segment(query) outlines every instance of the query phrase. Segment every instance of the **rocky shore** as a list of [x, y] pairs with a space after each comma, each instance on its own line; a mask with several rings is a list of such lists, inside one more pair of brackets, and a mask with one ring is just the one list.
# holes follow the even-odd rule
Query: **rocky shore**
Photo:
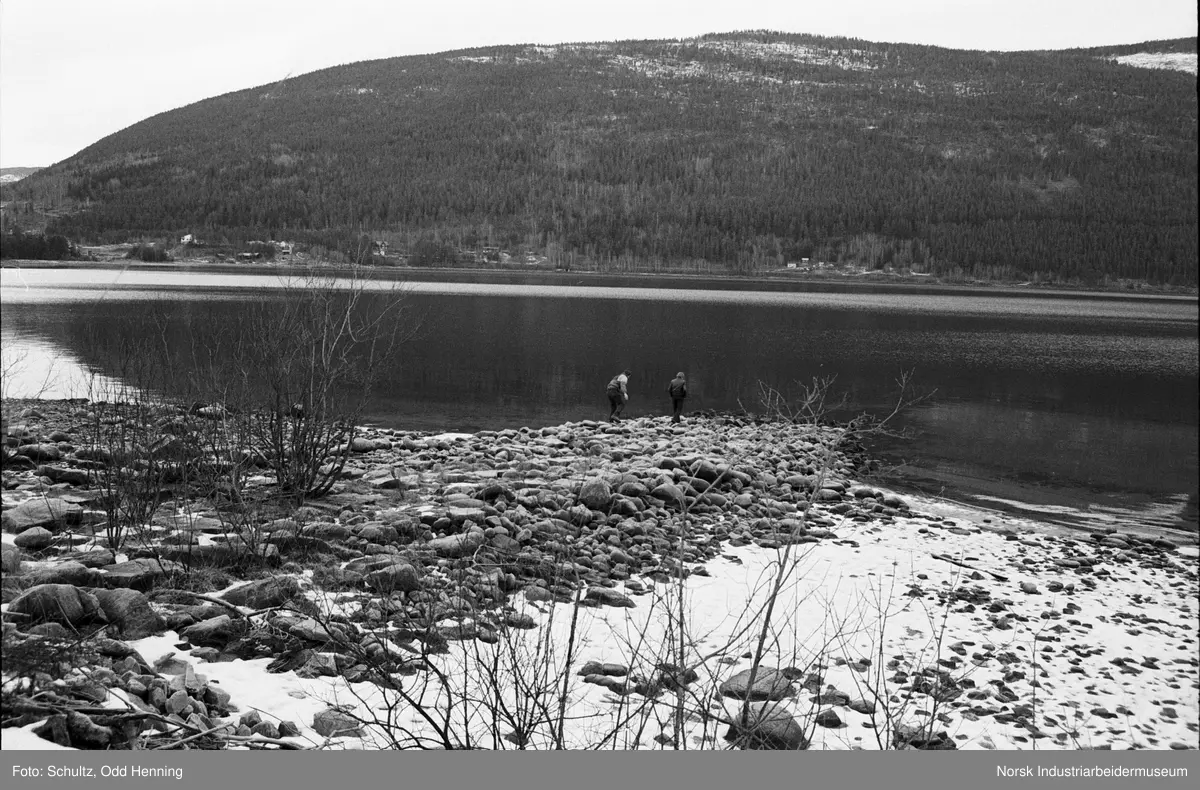
[[[257, 505], [163, 490], [148, 521], [109, 546], [99, 469], [111, 461], [84, 436], [95, 415], [84, 401], [8, 402], [3, 496], [4, 748], [387, 748], [674, 748], [1040, 748], [1196, 748], [1200, 739], [1197, 552], [1194, 539], [1120, 531], [1068, 533], [946, 502], [901, 496], [862, 482], [866, 461], [838, 427], [797, 425], [720, 415], [695, 416], [679, 427], [651, 418], [469, 434], [435, 434], [364, 428], [332, 494], [295, 507]], [[250, 479], [249, 490], [269, 491], [272, 481], [263, 473]]]

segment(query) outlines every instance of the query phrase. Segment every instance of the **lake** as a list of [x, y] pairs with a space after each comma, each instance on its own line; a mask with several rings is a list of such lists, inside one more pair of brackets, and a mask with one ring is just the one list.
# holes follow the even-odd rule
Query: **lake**
[[[378, 388], [366, 419], [395, 428], [462, 431], [544, 425], [607, 416], [604, 386], [619, 369], [631, 368], [629, 416], [670, 414], [664, 387], [677, 371], [687, 372], [692, 394], [686, 409], [762, 412], [761, 387], [770, 387], [793, 404], [813, 377], [836, 377], [832, 389], [849, 400], [843, 418], [861, 410], [885, 414], [895, 396], [895, 379], [910, 370], [916, 389], [934, 396], [900, 415], [895, 425], [909, 436], [877, 440], [871, 448], [894, 468], [885, 480], [891, 485], [1069, 524], [1137, 524], [1196, 531], [1198, 397], [1197, 299], [1187, 297], [841, 286], [544, 274], [531, 276], [473, 273], [440, 278], [428, 274], [404, 285], [422, 330]], [[164, 310], [172, 317], [167, 342], [180, 345], [204, 339], [193, 335], [205, 321], [237, 322], [248, 300], [282, 298], [277, 275], [203, 271], [5, 267], [0, 273], [5, 358], [21, 357], [18, 374], [5, 381], [6, 395], [24, 395], [51, 379], [50, 397], [78, 396], [84, 373], [120, 377], [92, 348], [121, 322]]]

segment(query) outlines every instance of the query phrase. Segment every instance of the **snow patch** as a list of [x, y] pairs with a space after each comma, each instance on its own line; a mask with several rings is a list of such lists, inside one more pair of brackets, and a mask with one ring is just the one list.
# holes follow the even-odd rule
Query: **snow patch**
[[1198, 74], [1198, 53], [1147, 53], [1116, 56], [1110, 59], [1122, 64], [1141, 68], [1164, 69], [1182, 71], [1194, 75]]
[[870, 62], [868, 53], [864, 50], [849, 49], [831, 50], [781, 42], [766, 43], [750, 41], [719, 40], [700, 42], [699, 47], [708, 49], [766, 60], [782, 60], [806, 64], [834, 66], [845, 70], [858, 71], [869, 71], [875, 68]]

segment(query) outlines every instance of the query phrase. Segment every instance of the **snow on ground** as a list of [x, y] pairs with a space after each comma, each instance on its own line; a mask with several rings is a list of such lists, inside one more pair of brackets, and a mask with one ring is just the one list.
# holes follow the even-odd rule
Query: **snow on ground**
[[[1059, 562], [1081, 547], [1038, 529], [1039, 524], [947, 502], [913, 501], [916, 515], [888, 525], [854, 521], [835, 527], [837, 539], [792, 546], [789, 577], [777, 596], [763, 666], [794, 668], [798, 679], [817, 672], [821, 688], [835, 687], [853, 699], [882, 697], [874, 717], [837, 705], [840, 727], [812, 726], [815, 713], [832, 706], [811, 703], [812, 691], [800, 688], [785, 703], [810, 733], [813, 749], [876, 749], [887, 717], [897, 724], [931, 721], [962, 749], [1166, 748], [1169, 743], [1198, 743], [1196, 560], [1170, 553], [1165, 563], [1140, 563], [1116, 547], [1105, 554], [1108, 576], [1080, 576]], [[657, 662], [671, 660], [678, 585], [647, 580], [644, 594], [626, 586], [635, 608], [579, 608], [564, 741], [569, 748], [662, 748], [655, 738], [672, 736], [672, 691], [650, 706], [640, 694], [621, 696], [578, 677], [579, 667], [590, 661], [626, 665], [633, 676], [650, 677]], [[433, 659], [446, 672], [446, 684], [404, 677], [405, 688], [432, 710], [445, 710], [449, 692], [455, 742], [491, 748], [515, 748], [501, 738], [514, 727], [488, 713], [501, 698], [515, 711], [517, 675], [531, 683], [540, 668], [557, 700], [571, 627], [572, 606], [519, 597], [514, 605], [542, 625], [492, 646], [472, 640], [450, 642], [450, 653]], [[690, 708], [733, 717], [738, 703], [715, 694], [720, 682], [751, 665], [745, 657], [759, 637], [774, 570], [783, 551], [750, 546], [730, 547], [708, 565], [709, 576], [692, 575], [683, 586], [688, 624], [686, 664], [698, 664]], [[384, 748], [394, 744], [382, 728], [331, 743], [311, 729], [314, 715], [331, 704], [352, 705], [366, 718], [389, 719], [393, 728], [431, 735], [432, 729], [412, 707], [370, 684], [348, 684], [341, 678], [302, 679], [293, 672], [268, 674], [266, 659], [212, 663], [192, 659], [198, 672], [230, 693], [240, 711], [259, 710], [265, 719], [294, 721], [303, 733], [295, 742], [337, 748]], [[936, 704], [927, 695], [907, 699], [892, 678], [898, 668], [911, 674], [924, 667], [946, 668], [962, 694], [952, 702]], [[685, 722], [683, 748], [720, 748], [725, 727], [700, 714]], [[187, 658], [171, 632], [132, 643], [150, 663], [169, 653]], [[1030, 705], [1034, 730], [972, 712], [977, 704], [1006, 712]], [[531, 732], [530, 747], [548, 746], [550, 729], [544, 726]], [[3, 748], [26, 748], [24, 734], [6, 731]], [[489, 682], [485, 666], [497, 667], [498, 683]], [[999, 612], [989, 612], [989, 603], [1006, 602]]]
[[699, 42], [699, 47], [727, 53], [752, 56], [765, 60], [785, 60], [794, 62], [836, 66], [845, 70], [868, 71], [873, 69], [865, 50], [818, 48], [782, 42], [767, 43], [741, 40], [716, 40]]
[[0, 749], [7, 751], [26, 751], [59, 750], [75, 751], [73, 748], [61, 746], [49, 740], [44, 739], [31, 731], [39, 726], [42, 722], [36, 722], [25, 726], [0, 729]]
[[1181, 71], [1195, 75], [1198, 73], [1198, 53], [1136, 53], [1130, 55], [1116, 56], [1111, 59], [1123, 64], [1143, 68], [1169, 69]]
[[[170, 653], [192, 662], [197, 672], [229, 693], [241, 713], [257, 709], [266, 721], [290, 720], [301, 729], [297, 745], [374, 749], [410, 745], [414, 736], [439, 740], [411, 701], [434, 713], [450, 711], [449, 741], [489, 748], [515, 748], [505, 737], [526, 720], [530, 748], [549, 748], [564, 677], [567, 681], [566, 748], [659, 748], [674, 738], [674, 692], [668, 690], [656, 699], [584, 682], [578, 671], [588, 662], [627, 666], [626, 689], [657, 676], [662, 661], [694, 667], [699, 676], [688, 688], [680, 748], [723, 748], [725, 727], [740, 703], [720, 697], [719, 684], [752, 665], [747, 657], [765, 637], [762, 666], [787, 669], [798, 682], [785, 704], [808, 733], [813, 749], [874, 749], [888, 745], [888, 726], [929, 723], [963, 749], [1167, 748], [1171, 744], [1197, 745], [1200, 731], [1196, 546], [1158, 555], [1119, 544], [1098, 547], [1090, 534], [1045, 523], [1050, 514], [1026, 508], [1028, 519], [940, 499], [909, 496], [912, 510], [892, 522], [842, 520], [821, 542], [776, 548], [726, 544], [720, 556], [684, 582], [634, 579], [618, 587], [635, 607], [579, 607], [516, 595], [512, 607], [540, 624], [537, 629], [503, 631], [497, 644], [451, 640], [448, 653], [431, 657], [444, 680], [425, 672], [399, 678], [410, 700], [368, 684], [266, 671], [273, 658], [209, 663], [180, 648], [178, 634], [170, 632], [131, 643], [150, 664]], [[363, 737], [327, 739], [312, 730], [314, 715], [332, 705], [349, 705], [360, 716], [389, 726], [369, 728]], [[372, 600], [356, 594], [325, 594], [309, 589], [309, 597], [327, 612], [350, 616]], [[873, 716], [843, 705], [813, 703], [813, 690], [831, 688], [876, 704]], [[945, 671], [928, 679], [949, 698], [939, 702], [904, 685], [924, 669]], [[4, 730], [3, 749], [27, 748], [28, 728]], [[677, 646], [681, 588], [686, 625], [683, 661]], [[816, 727], [815, 715], [832, 708], [841, 724]], [[1093, 573], [1078, 573], [1080, 559], [1098, 562]], [[533, 702], [550, 703], [545, 716], [532, 717]], [[775, 597], [770, 627], [763, 631], [766, 605]], [[788, 573], [777, 591], [772, 586], [782, 562]], [[450, 442], [468, 435], [445, 433], [431, 439]], [[518, 694], [521, 687], [542, 689], [538, 694]], [[310, 587], [311, 572], [298, 578]]]

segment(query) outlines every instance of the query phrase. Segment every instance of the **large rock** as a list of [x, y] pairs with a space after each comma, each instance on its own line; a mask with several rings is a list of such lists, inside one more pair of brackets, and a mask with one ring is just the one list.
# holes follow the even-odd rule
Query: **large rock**
[[0, 555], [2, 555], [2, 563], [0, 563], [0, 567], [5, 575], [20, 573], [22, 557], [22, 551], [17, 547], [8, 543], [0, 544]]
[[92, 549], [84, 551], [74, 551], [67, 554], [59, 555], [64, 559], [79, 563], [89, 568], [101, 568], [115, 564], [115, 553], [110, 549]]
[[28, 584], [64, 584], [82, 586], [93, 586], [99, 584], [100, 572], [75, 561], [64, 561], [37, 568], [28, 572], [26, 578]]
[[101, 579], [106, 587], [118, 588], [148, 589], [157, 579], [184, 572], [183, 566], [169, 560], [159, 560], [148, 558], [142, 558], [106, 566], [101, 569]]
[[43, 527], [31, 527], [18, 534], [13, 542], [18, 547], [32, 551], [40, 551], [52, 545], [54, 541], [53, 533]]
[[393, 592], [410, 592], [421, 589], [421, 578], [417, 569], [406, 562], [400, 562], [369, 572], [365, 578], [365, 583], [370, 587], [378, 592], [385, 594]]
[[144, 638], [158, 633], [164, 630], [165, 626], [160, 616], [154, 611], [145, 595], [132, 589], [120, 589], [108, 590], [101, 589], [90, 591], [99, 603], [111, 626], [115, 626], [120, 637], [131, 640]]
[[772, 667], [760, 666], [754, 676], [754, 683], [750, 685], [751, 670], [747, 669], [733, 676], [721, 684], [720, 691], [723, 696], [739, 699], [764, 700], [779, 700], [789, 696], [795, 691], [789, 678], [782, 672]]
[[718, 480], [722, 475], [720, 469], [710, 462], [706, 460], [699, 460], [692, 464], [689, 470], [692, 476], [705, 481], [711, 484]]
[[454, 503], [447, 508], [447, 515], [453, 524], [457, 525], [461, 525], [468, 521], [478, 524], [483, 522], [486, 517], [486, 513], [482, 507], [467, 506], [463, 506], [458, 503]]
[[37, 468], [37, 474], [49, 479], [55, 483], [64, 483], [74, 486], [84, 487], [89, 485], [90, 481], [88, 473], [83, 470], [50, 465], [42, 465]]
[[683, 491], [677, 486], [671, 483], [664, 483], [654, 488], [650, 493], [650, 496], [667, 503], [682, 506], [686, 504]]
[[599, 478], [593, 478], [584, 483], [577, 499], [590, 509], [602, 511], [607, 509], [612, 500], [612, 489], [608, 482]]
[[605, 587], [589, 587], [585, 596], [585, 602], [600, 605], [615, 607], [633, 608], [637, 605], [632, 599], [614, 589]]
[[289, 576], [267, 578], [245, 583], [229, 590], [220, 596], [224, 600], [234, 605], [260, 609], [281, 605], [299, 593], [299, 586], [295, 579]]
[[195, 624], [184, 629], [180, 634], [182, 638], [194, 645], [217, 647], [224, 647], [235, 635], [236, 631], [235, 624], [229, 615], [220, 615]]
[[22, 456], [38, 462], [53, 461], [59, 460], [62, 456], [62, 452], [56, 445], [48, 443], [36, 443], [19, 446], [14, 452], [15, 455]]
[[743, 749], [760, 750], [803, 750], [808, 748], [808, 740], [801, 725], [796, 721], [788, 709], [776, 702], [756, 702], [748, 705], [745, 711], [739, 706], [725, 736], [727, 740]]
[[72, 627], [105, 622], [106, 618], [102, 608], [94, 595], [68, 584], [42, 584], [31, 588], [14, 600], [9, 608], [9, 614], [24, 615], [16, 620], [24, 626], [47, 622], [55, 622]]
[[333, 736], [358, 737], [362, 736], [362, 731], [357, 720], [347, 714], [335, 709], [327, 709], [316, 714], [314, 718], [313, 727], [316, 732], [323, 736], [329, 737]]
[[9, 510], [4, 511], [0, 519], [3, 523], [3, 531], [19, 534], [32, 527], [45, 527], [53, 531], [66, 526], [74, 526], [80, 522], [83, 510], [81, 506], [53, 498], [39, 498], [28, 500]]
[[428, 541], [427, 546], [432, 549], [440, 556], [455, 558], [464, 556], [473, 553], [483, 542], [485, 537], [483, 531], [472, 531], [464, 533], [437, 538]]

